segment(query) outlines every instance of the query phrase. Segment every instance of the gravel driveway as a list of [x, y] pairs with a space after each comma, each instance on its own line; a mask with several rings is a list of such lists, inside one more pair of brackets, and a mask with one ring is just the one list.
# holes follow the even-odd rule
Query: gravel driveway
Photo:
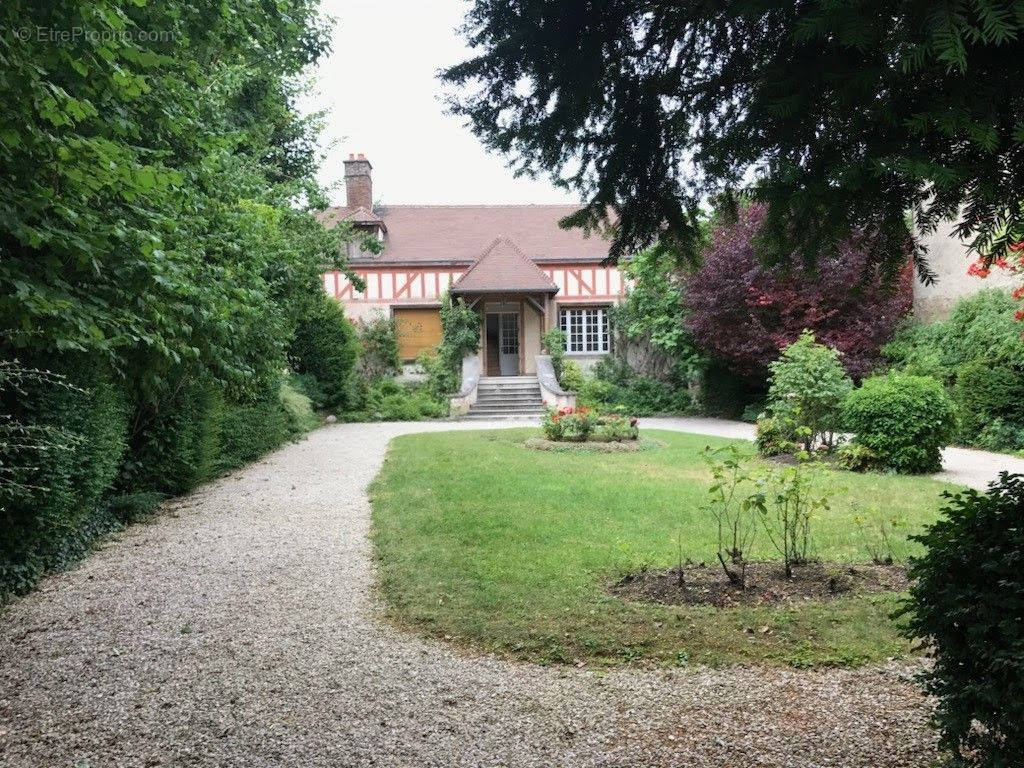
[[746, 668], [651, 671], [621, 669], [605, 674], [577, 668], [549, 668], [476, 656], [396, 630], [381, 621], [372, 594], [367, 484], [378, 471], [389, 439], [406, 432], [498, 425], [478, 424], [334, 424], [170, 505], [152, 522], [134, 526], [70, 572], [48, 577], [37, 591], [0, 612], [0, 766], [91, 767], [121, 766], [633, 766], [924, 767], [934, 755], [925, 702], [909, 678], [917, 667], [899, 663], [866, 669], [807, 671]]

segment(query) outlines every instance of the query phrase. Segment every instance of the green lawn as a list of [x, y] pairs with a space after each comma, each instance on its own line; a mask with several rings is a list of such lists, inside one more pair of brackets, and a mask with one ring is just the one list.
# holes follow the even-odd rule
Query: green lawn
[[[540, 661], [612, 663], [640, 659], [664, 663], [723, 664], [749, 662], [798, 665], [854, 665], [909, 653], [889, 615], [898, 600], [892, 595], [857, 596], [790, 606], [721, 609], [633, 603], [607, 595], [604, 586], [622, 573], [645, 566], [667, 569], [676, 563], [677, 537], [682, 530], [685, 556], [701, 562], [714, 560], [715, 534], [698, 507], [704, 502], [709, 478], [699, 454], [705, 445], [723, 445], [726, 440], [669, 432], [644, 432], [666, 446], [635, 453], [606, 454], [537, 452], [521, 444], [535, 429], [409, 435], [395, 439], [381, 474], [372, 486], [373, 534], [381, 588], [391, 617], [399, 623], [482, 649]], [[906, 520], [901, 536], [914, 532], [936, 517], [945, 485], [928, 479], [830, 472], [827, 480], [840, 489], [830, 513], [814, 523], [815, 554], [823, 559], [854, 562], [867, 560], [850, 503], [890, 510]], [[757, 558], [774, 557], [762, 535]], [[897, 544], [901, 558], [914, 548], [903, 539]]]

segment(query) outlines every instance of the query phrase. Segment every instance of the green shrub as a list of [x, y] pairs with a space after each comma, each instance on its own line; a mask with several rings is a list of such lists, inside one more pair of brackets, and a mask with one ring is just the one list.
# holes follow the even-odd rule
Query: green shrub
[[368, 382], [397, 375], [401, 370], [401, 363], [395, 323], [393, 318], [380, 314], [358, 326], [358, 334], [360, 349], [358, 368], [360, 376]]
[[276, 390], [251, 401], [235, 403], [229, 402], [225, 403], [220, 423], [219, 443], [221, 448], [215, 464], [213, 477], [255, 460], [283, 444], [289, 438], [288, 417]]
[[1021, 337], [1019, 324], [1013, 319], [1017, 304], [1006, 290], [988, 289], [958, 300], [948, 320], [927, 324], [907, 323], [881, 351], [892, 367], [910, 374], [932, 376], [948, 386], [956, 381], [958, 368], [981, 357], [1012, 366], [1024, 366], [1024, 341]]
[[289, 363], [293, 371], [300, 375], [312, 377], [319, 384], [316, 389], [307, 389], [306, 393], [318, 410], [334, 410], [359, 407], [355, 369], [358, 357], [359, 344], [354, 327], [346, 318], [340, 303], [324, 295], [313, 302], [309, 311], [299, 321], [288, 354]]
[[561, 441], [564, 435], [563, 430], [564, 425], [558, 415], [558, 411], [554, 409], [546, 409], [541, 421], [542, 431], [547, 439], [553, 441]]
[[867, 379], [860, 388], [852, 391], [846, 399], [842, 413], [844, 426], [855, 433], [854, 442], [869, 449], [875, 457], [876, 468], [893, 470], [902, 473], [925, 473], [941, 469], [941, 449], [954, 434], [955, 418], [953, 406], [940, 384], [932, 378], [893, 373]]
[[[6, 375], [0, 379], [0, 405], [3, 417], [0, 421], [0, 467], [3, 471], [0, 495], [0, 598], [27, 591], [47, 569], [60, 567], [82, 556], [97, 536], [117, 527], [117, 521], [103, 510], [102, 499], [113, 483], [126, 448], [129, 413], [122, 385], [101, 358], [65, 353], [58, 359], [39, 358], [24, 360], [26, 373], [15, 380]], [[54, 375], [35, 375], [31, 371], [51, 371]]]
[[974, 443], [977, 447], [993, 452], [1016, 453], [1024, 450], [1024, 424], [1008, 422], [996, 417], [984, 427], [977, 436]]
[[204, 377], [184, 375], [182, 379], [168, 386], [163, 396], [153, 403], [143, 403], [138, 406], [134, 421], [135, 427], [130, 440], [130, 450], [118, 484], [121, 489], [155, 491], [170, 495], [183, 494], [218, 474], [222, 447], [220, 442], [225, 406], [221, 387]]
[[839, 353], [830, 347], [816, 343], [814, 333], [805, 330], [798, 339], [783, 350], [779, 358], [770, 364], [770, 379], [768, 406], [780, 426], [788, 420], [808, 428], [810, 432], [804, 441], [804, 449], [809, 451], [822, 444], [831, 449], [839, 422], [843, 402], [854, 386], [839, 361]]
[[983, 428], [994, 420], [999, 419], [1014, 423], [1024, 423], [1024, 372], [1003, 363], [978, 359], [961, 365], [957, 370], [953, 395], [960, 421], [960, 437], [966, 443], [975, 444]]
[[453, 301], [446, 292], [441, 301], [440, 315], [442, 330], [442, 341], [435, 350], [421, 354], [416, 362], [427, 372], [427, 387], [435, 400], [445, 400], [460, 388], [462, 364], [465, 357], [478, 351], [480, 347], [480, 319], [477, 312], [460, 299]]
[[910, 598], [905, 608], [907, 637], [927, 638], [933, 650], [934, 666], [925, 674], [926, 688], [938, 701], [934, 717], [940, 731], [940, 745], [954, 754], [954, 765], [1005, 768], [1017, 767], [1024, 752], [1024, 515], [1024, 482], [1022, 476], [1002, 474], [985, 495], [971, 489], [949, 497], [943, 517], [914, 539], [925, 546], [925, 555], [910, 560]]
[[581, 369], [578, 363], [573, 360], [565, 360], [562, 364], [562, 371], [559, 380], [560, 386], [565, 390], [571, 392], [577, 392], [583, 387], [584, 377]]
[[288, 378], [282, 380], [279, 396], [280, 402], [286, 416], [287, 434], [291, 437], [296, 437], [314, 429], [320, 424], [320, 420], [313, 411], [311, 399], [305, 394]]
[[593, 377], [585, 380], [577, 392], [579, 405], [623, 412], [635, 416], [646, 416], [664, 413], [688, 413], [692, 407], [691, 395], [685, 385], [671, 380], [665, 381], [638, 374], [626, 361], [614, 356], [605, 356], [594, 366]]
[[566, 335], [560, 328], [551, 328], [542, 335], [542, 345], [544, 349], [550, 357], [553, 369], [557, 380], [561, 385], [562, 380], [564, 360], [566, 344]]
[[795, 426], [790, 423], [783, 417], [776, 417], [766, 416], [756, 421], [756, 431], [755, 444], [760, 455], [765, 457], [769, 457], [794, 453], [799, 447], [795, 440]]
[[577, 442], [583, 442], [589, 439], [592, 432], [598, 423], [598, 418], [595, 412], [586, 407], [566, 408], [556, 409], [547, 409], [542, 419], [542, 428], [546, 437], [550, 440], [561, 440]]
[[598, 416], [589, 437], [590, 440], [598, 442], [622, 442], [638, 439], [638, 429], [636, 425], [637, 420], [614, 414]]
[[447, 414], [447, 407], [445, 402], [434, 399], [429, 388], [424, 386], [403, 384], [390, 379], [382, 379], [371, 386], [367, 398], [367, 406], [364, 416], [365, 420], [376, 421], [417, 421], [428, 419], [441, 418]]

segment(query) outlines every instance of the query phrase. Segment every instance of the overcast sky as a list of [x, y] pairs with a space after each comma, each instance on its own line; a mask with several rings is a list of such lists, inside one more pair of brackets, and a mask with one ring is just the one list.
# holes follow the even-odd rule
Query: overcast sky
[[[321, 62], [309, 108], [330, 108], [324, 142], [336, 142], [322, 169], [321, 179], [326, 185], [343, 179], [342, 160], [350, 153], [363, 152], [373, 165], [374, 198], [385, 203], [573, 203], [573, 197], [553, 187], [547, 180], [515, 179], [502, 158], [487, 152], [459, 119], [445, 114], [436, 70], [464, 59], [468, 51], [455, 31], [468, 4], [460, 0], [323, 0], [324, 11], [336, 19], [332, 54]], [[334, 203], [344, 204], [344, 191], [342, 187], [333, 192]]]

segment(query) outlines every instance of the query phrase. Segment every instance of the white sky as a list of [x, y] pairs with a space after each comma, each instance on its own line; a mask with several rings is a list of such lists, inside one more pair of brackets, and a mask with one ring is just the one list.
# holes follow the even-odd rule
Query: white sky
[[[373, 165], [373, 193], [375, 200], [391, 204], [540, 203], [575, 202], [574, 198], [543, 179], [514, 178], [502, 157], [487, 153], [458, 117], [443, 114], [442, 86], [435, 76], [438, 69], [463, 60], [469, 51], [455, 31], [468, 4], [460, 0], [323, 0], [323, 10], [336, 19], [331, 56], [322, 60], [307, 108], [330, 110], [323, 139], [325, 148], [333, 142], [319, 177], [325, 185], [343, 180], [343, 160], [350, 153], [364, 153]], [[334, 204], [344, 204], [343, 184], [331, 194]]]

